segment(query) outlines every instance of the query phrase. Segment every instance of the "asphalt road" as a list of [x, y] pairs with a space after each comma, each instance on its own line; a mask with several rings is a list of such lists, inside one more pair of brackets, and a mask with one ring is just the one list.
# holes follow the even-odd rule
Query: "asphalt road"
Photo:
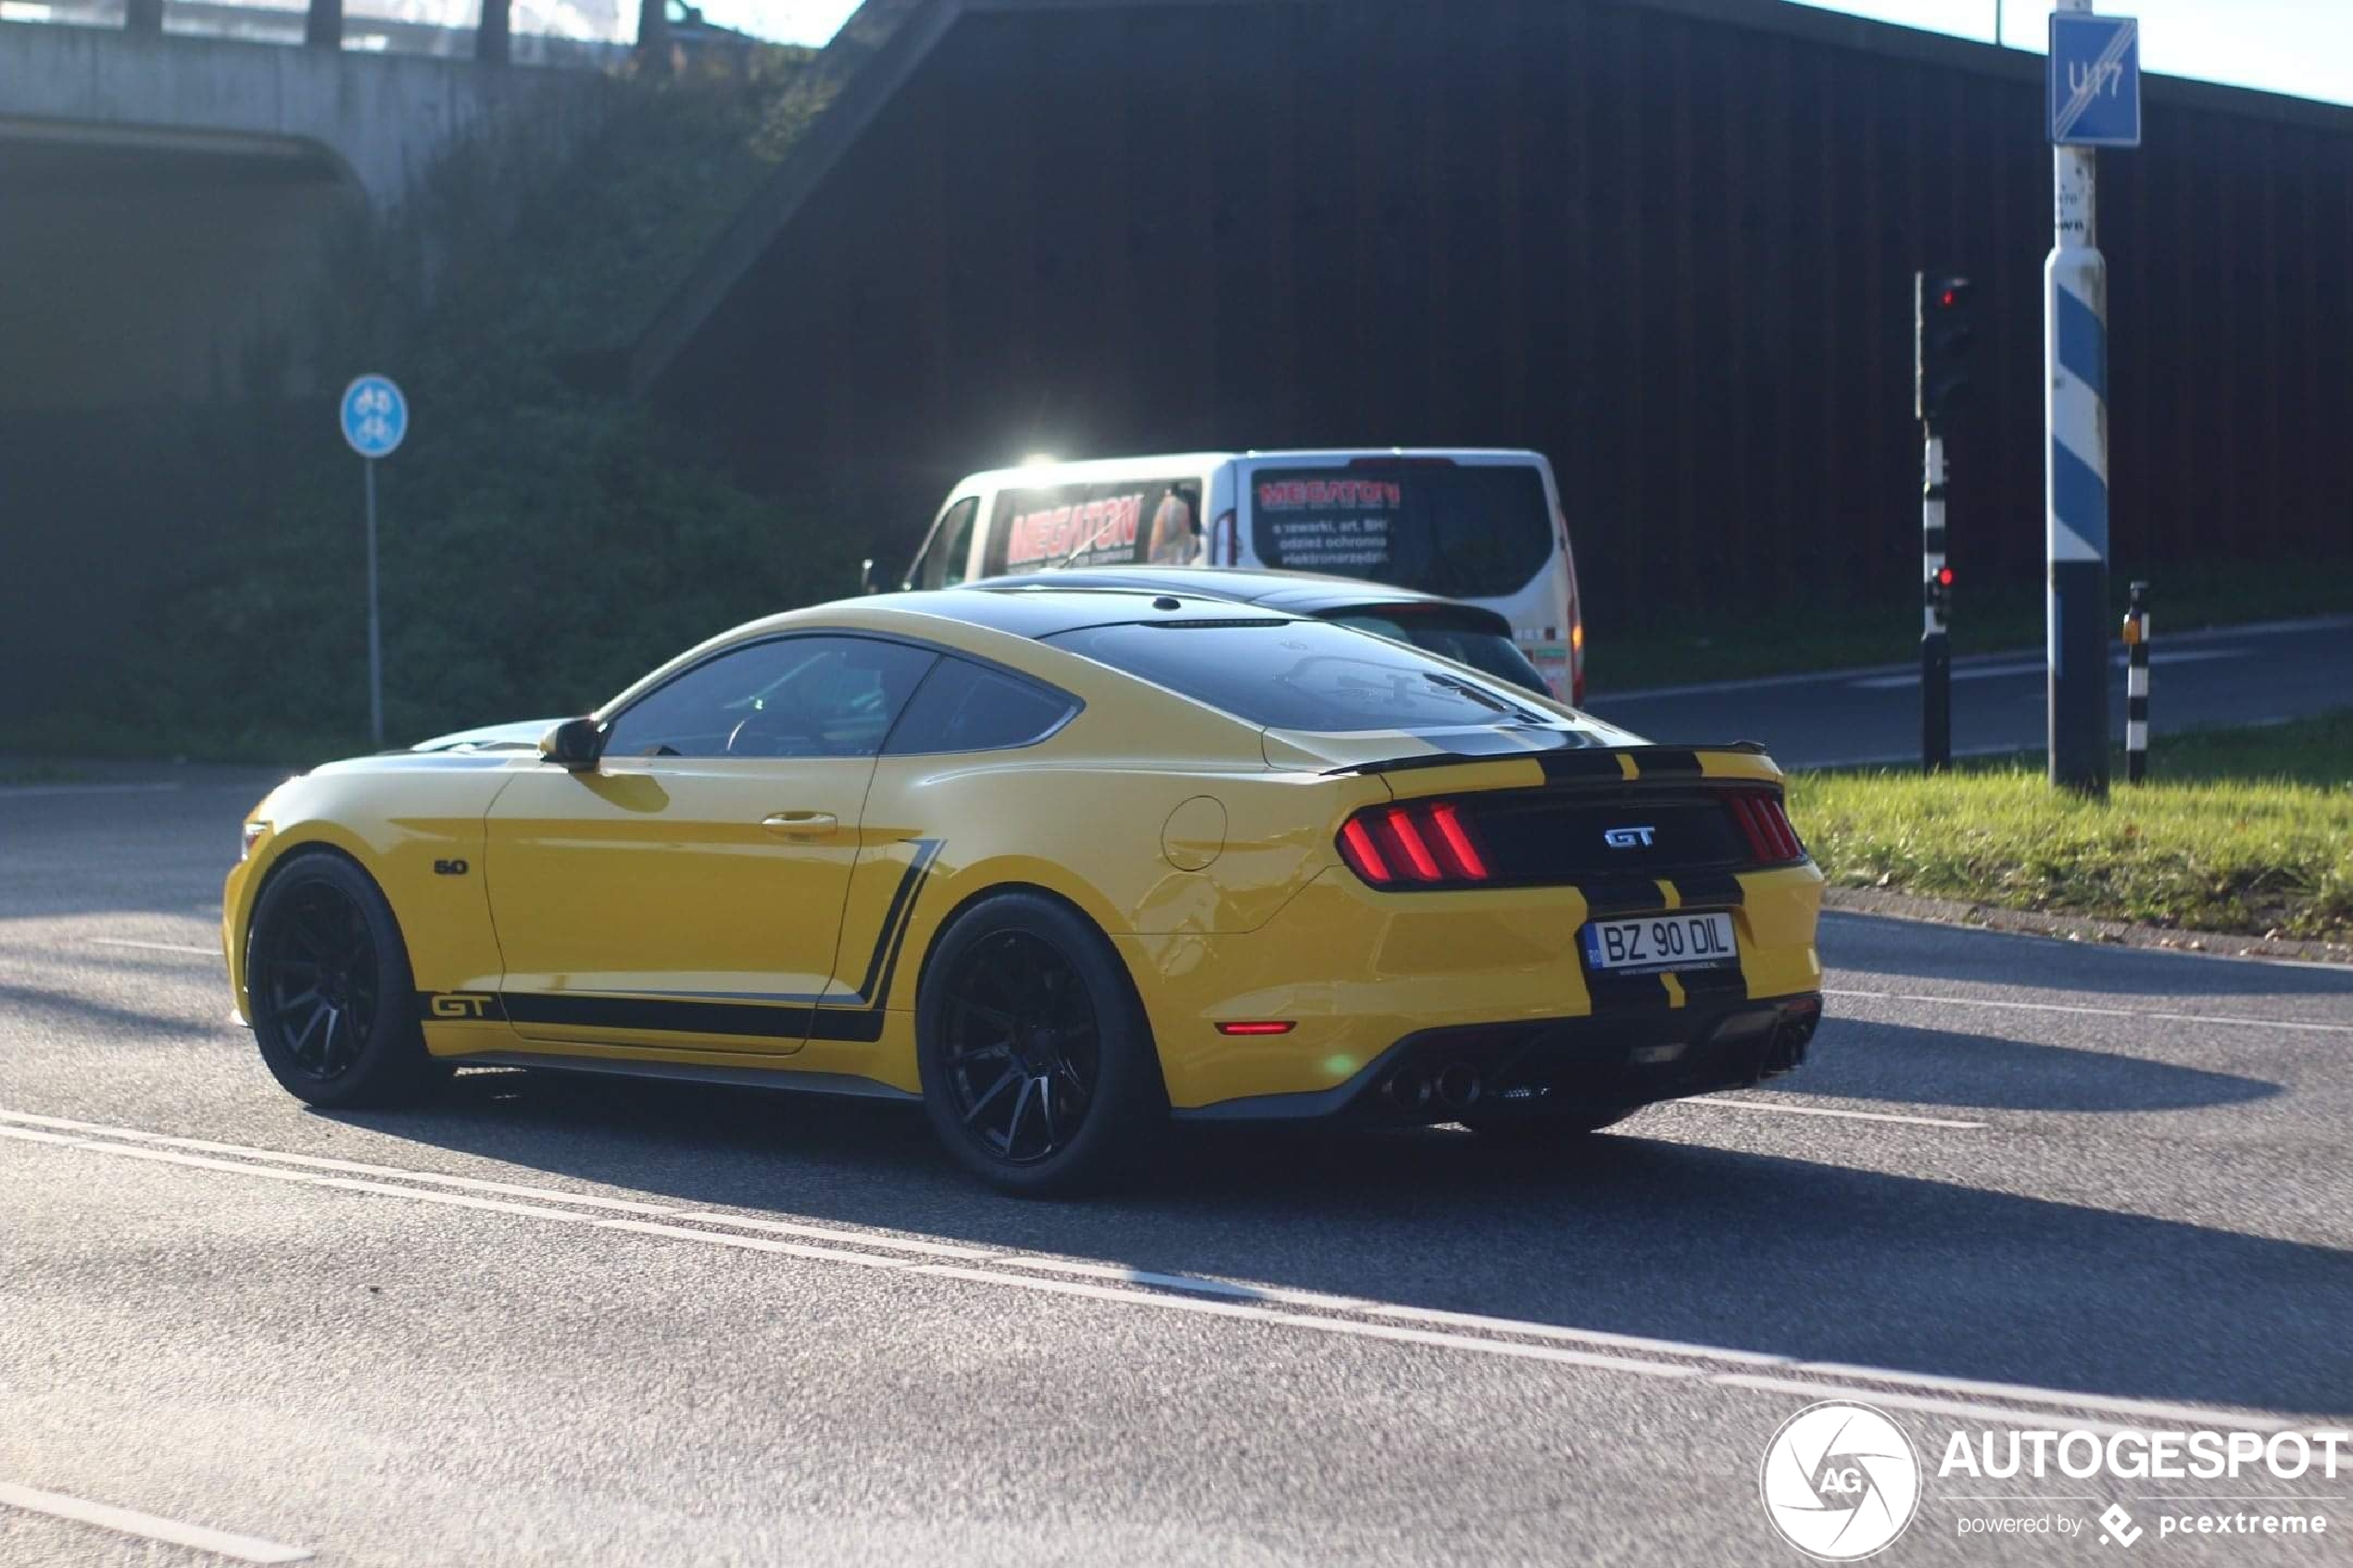
[[[1819, 1398], [1862, 1398], [1890, 1414], [1927, 1461], [1919, 1515], [1880, 1562], [2325, 1562], [2353, 1535], [2353, 1475], [2209, 1482], [1939, 1477], [1951, 1437], [2075, 1425], [2343, 1429], [2353, 1413], [2353, 974], [1831, 917], [1824, 928], [1831, 1012], [1808, 1068], [1781, 1087], [1648, 1111], [1567, 1156], [1503, 1156], [1453, 1129], [1388, 1137], [1187, 1139], [1139, 1193], [1085, 1205], [1001, 1199], [954, 1173], [912, 1114], [785, 1097], [469, 1072], [441, 1105], [404, 1114], [319, 1115], [279, 1092], [230, 1018], [216, 947], [218, 889], [240, 814], [269, 780], [189, 771], [163, 788], [133, 780], [0, 793], [0, 1562], [171, 1564], [269, 1560], [272, 1544], [337, 1564], [823, 1562], [1803, 1562], [1767, 1525], [1757, 1467], [1777, 1425]], [[2326, 1537], [2159, 1537], [2167, 1510], [2321, 1513]], [[1961, 1535], [1963, 1520], [2067, 1519], [2074, 1537]], [[2119, 1500], [2146, 1533], [2130, 1553], [2102, 1546], [2092, 1518]], [[243, 1537], [243, 1559], [151, 1538], [192, 1526]], [[138, 1512], [130, 1530], [82, 1522], [92, 1503]]]
[[[1671, 743], [1760, 739], [1784, 767], [1819, 767], [1919, 760], [1921, 696], [1916, 664], [1593, 695], [1591, 711], [1653, 739]], [[2167, 635], [2160, 618], [2151, 643], [2150, 687], [2153, 747], [2159, 758], [2167, 731], [2271, 721], [2313, 715], [2353, 704], [2353, 616]], [[2046, 740], [2046, 674], [2040, 648], [1956, 660], [1952, 684], [1953, 746], [1959, 756], [2043, 749]], [[2121, 745], [2125, 713], [2123, 649], [2119, 645], [2110, 674], [2109, 714], [2115, 740]]]

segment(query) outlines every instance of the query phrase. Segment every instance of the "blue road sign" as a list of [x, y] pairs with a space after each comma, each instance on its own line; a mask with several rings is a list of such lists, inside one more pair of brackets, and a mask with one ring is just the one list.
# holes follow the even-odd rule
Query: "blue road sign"
[[405, 438], [409, 411], [404, 395], [389, 378], [379, 374], [365, 374], [355, 379], [346, 389], [340, 405], [341, 430], [348, 445], [364, 458], [381, 458], [396, 449]]
[[2138, 30], [2136, 19], [2079, 13], [2055, 13], [2050, 17], [2048, 93], [2050, 139], [2057, 144], [2133, 147], [2142, 143]]

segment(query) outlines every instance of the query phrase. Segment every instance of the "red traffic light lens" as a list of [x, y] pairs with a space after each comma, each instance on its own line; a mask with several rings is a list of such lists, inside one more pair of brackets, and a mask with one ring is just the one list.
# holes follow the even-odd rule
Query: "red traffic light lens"
[[1939, 585], [1950, 587], [1955, 580], [1955, 574], [1953, 569], [1948, 566], [1940, 567], [1936, 574], [1936, 580]]
[[1942, 292], [1940, 298], [1940, 303], [1943, 307], [1949, 307], [1955, 305], [1957, 299], [1957, 292], [1949, 288]]

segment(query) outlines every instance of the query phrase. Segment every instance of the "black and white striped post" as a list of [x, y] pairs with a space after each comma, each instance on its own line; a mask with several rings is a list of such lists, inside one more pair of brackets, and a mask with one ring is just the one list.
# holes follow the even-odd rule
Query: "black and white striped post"
[[1952, 571], [1946, 560], [1945, 519], [1947, 481], [1944, 437], [1931, 424], [1925, 436], [1922, 516], [1923, 633], [1920, 644], [1922, 706], [1922, 757], [1925, 772], [1946, 771], [1951, 766], [1951, 659], [1946, 618], [1949, 611]]
[[2150, 620], [2147, 608], [2148, 583], [2136, 581], [2130, 584], [2128, 608], [2122, 626], [2122, 638], [2128, 649], [2126, 747], [2127, 783], [2140, 783], [2145, 778], [2148, 738], [2148, 684]]

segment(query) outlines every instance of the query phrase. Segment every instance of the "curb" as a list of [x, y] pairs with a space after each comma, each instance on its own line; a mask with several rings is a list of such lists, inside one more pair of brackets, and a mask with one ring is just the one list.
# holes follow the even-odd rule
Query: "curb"
[[2081, 943], [2265, 960], [2353, 966], [2353, 944], [2158, 927], [2089, 916], [2015, 909], [1979, 902], [1929, 897], [1885, 889], [1826, 886], [1823, 900], [1825, 909], [1968, 927], [2007, 934], [2048, 936]]

